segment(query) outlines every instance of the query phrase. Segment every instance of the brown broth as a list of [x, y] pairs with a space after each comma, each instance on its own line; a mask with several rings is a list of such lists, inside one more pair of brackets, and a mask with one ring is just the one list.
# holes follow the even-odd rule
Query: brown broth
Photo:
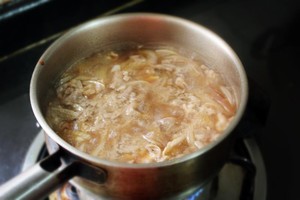
[[105, 159], [131, 163], [140, 163], [159, 162], [179, 157], [195, 151], [207, 145], [223, 133], [234, 116], [236, 111], [236, 102], [231, 88], [224, 82], [219, 74], [199, 62], [168, 49], [139, 49], [126, 52], [118, 53], [112, 52], [93, 55], [82, 60], [72, 66], [60, 77], [55, 86], [55, 95], [50, 98], [46, 114], [46, 118], [51, 127], [65, 140], [77, 148], [92, 155]]

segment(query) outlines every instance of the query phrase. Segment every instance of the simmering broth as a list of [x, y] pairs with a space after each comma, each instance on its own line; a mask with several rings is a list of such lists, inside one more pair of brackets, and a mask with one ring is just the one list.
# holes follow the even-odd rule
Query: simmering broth
[[126, 52], [112, 52], [94, 54], [76, 63], [63, 73], [54, 86], [54, 94], [50, 95], [46, 114], [46, 118], [51, 127], [66, 141], [80, 150], [103, 159], [132, 163], [140, 163], [159, 162], [176, 158], [193, 152], [205, 146], [222, 134], [235, 115], [237, 107], [232, 88], [223, 80], [220, 74], [206, 66], [201, 62], [180, 54], [173, 49], [163, 48], [139, 48]]

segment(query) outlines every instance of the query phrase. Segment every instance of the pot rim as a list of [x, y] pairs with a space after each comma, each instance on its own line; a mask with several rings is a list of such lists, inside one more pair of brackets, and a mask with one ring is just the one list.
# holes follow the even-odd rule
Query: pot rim
[[40, 58], [42, 60], [59, 46], [70, 36], [81, 30], [86, 28], [86, 27], [98, 25], [114, 20], [120, 20], [120, 18], [144, 17], [159, 18], [163, 18], [166, 20], [178, 23], [203, 32], [215, 42], [230, 56], [234, 63], [239, 74], [241, 82], [241, 100], [236, 115], [227, 128], [217, 139], [204, 147], [194, 152], [181, 157], [166, 161], [149, 163], [138, 163], [134, 164], [102, 159], [88, 154], [75, 148], [64, 140], [57, 134], [52, 129], [48, 124], [43, 116], [41, 109], [39, 107], [36, 89], [39, 74], [43, 66], [38, 61], [33, 72], [30, 84], [30, 101], [33, 112], [38, 122], [47, 135], [61, 147], [62, 147], [74, 155], [87, 162], [95, 164], [98, 166], [104, 166], [130, 168], [134, 169], [137, 168], [154, 168], [167, 166], [187, 161], [194, 158], [202, 155], [217, 145], [227, 137], [228, 137], [233, 130], [237, 125], [242, 117], [247, 103], [248, 95], [248, 84], [246, 74], [243, 66], [239, 58], [230, 46], [219, 36], [204, 26], [188, 20], [174, 16], [154, 13], [128, 13], [126, 14], [119, 14], [106, 17], [97, 18], [82, 24], [70, 30], [50, 45]]

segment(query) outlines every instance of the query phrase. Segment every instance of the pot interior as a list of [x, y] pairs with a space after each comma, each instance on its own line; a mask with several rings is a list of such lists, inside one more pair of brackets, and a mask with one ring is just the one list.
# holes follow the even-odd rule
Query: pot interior
[[44, 119], [44, 115], [47, 93], [61, 73], [75, 62], [96, 52], [103, 52], [113, 50], [122, 50], [134, 48], [140, 45], [147, 46], [169, 46], [175, 48], [184, 54], [200, 60], [207, 66], [219, 72], [223, 77], [233, 88], [238, 104], [238, 110], [235, 118], [224, 135], [225, 138], [234, 127], [240, 119], [246, 103], [247, 93], [247, 83], [245, 74], [242, 65], [237, 57], [230, 47], [221, 39], [209, 30], [201, 26], [179, 18], [162, 15], [150, 14], [124, 14], [95, 20], [80, 26], [70, 31], [50, 46], [40, 59], [34, 71], [31, 83], [30, 94], [33, 110], [38, 121], [49, 136], [60, 145], [78, 155], [82, 155], [52, 131]]

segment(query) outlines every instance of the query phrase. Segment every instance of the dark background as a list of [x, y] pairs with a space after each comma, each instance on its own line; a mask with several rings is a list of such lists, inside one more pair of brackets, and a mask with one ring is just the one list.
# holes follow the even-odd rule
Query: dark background
[[[300, 83], [300, 6], [297, 0], [216, 0], [154, 1], [76, 1], [59, 0], [41, 1], [29, 1], [23, 0], [0, 7], [0, 143], [0, 184], [19, 173], [22, 160], [29, 145], [37, 132], [34, 117], [31, 111], [28, 96], [30, 78], [36, 62], [44, 50], [64, 31], [71, 27], [100, 15], [114, 8], [119, 8], [119, 13], [130, 12], [155, 12], [169, 14], [185, 18], [208, 27], [219, 35], [236, 51], [244, 66], [251, 84], [250, 91], [251, 98], [258, 98], [249, 105], [252, 109], [259, 109], [255, 116], [260, 126], [259, 130], [249, 126], [249, 134], [254, 135], [262, 152], [266, 167], [268, 179], [268, 199], [299, 199], [299, 183], [300, 125], [300, 99], [299, 95]], [[16, 8], [29, 4], [34, 6], [24, 13]], [[123, 6], [131, 2], [132, 6]], [[35, 7], [32, 3], [40, 3]]]

